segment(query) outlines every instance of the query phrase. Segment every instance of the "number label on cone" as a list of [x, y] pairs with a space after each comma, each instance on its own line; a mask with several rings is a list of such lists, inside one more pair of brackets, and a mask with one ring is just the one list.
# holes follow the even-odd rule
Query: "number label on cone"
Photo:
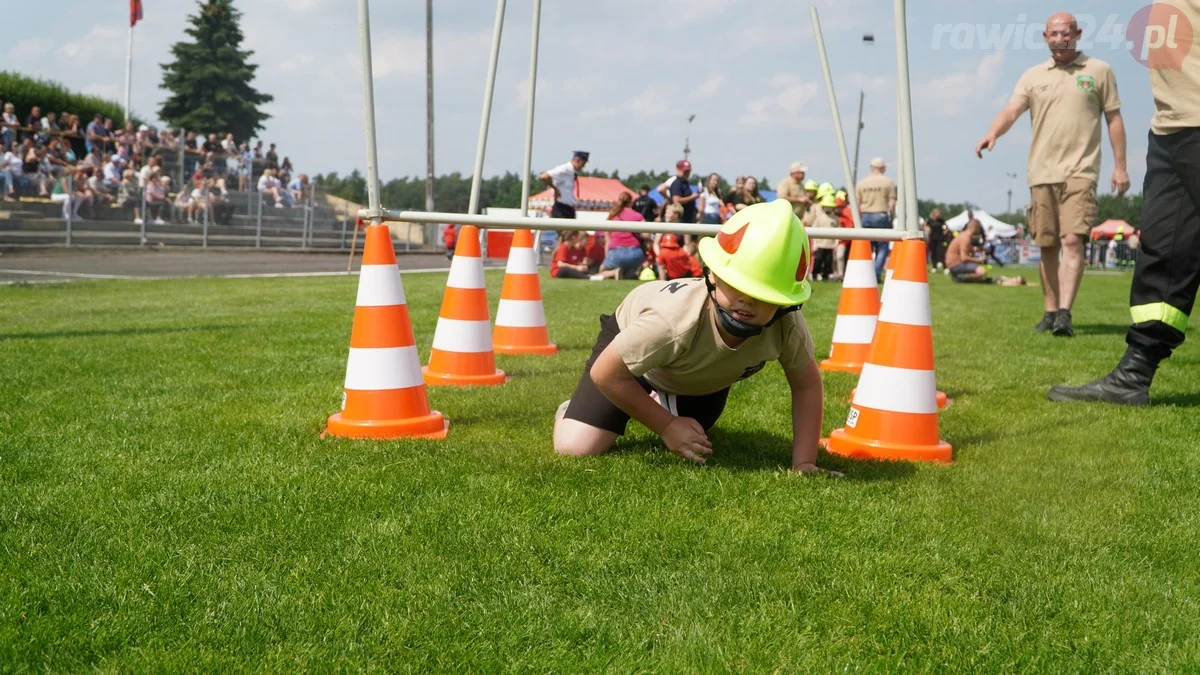
[[859, 411], [855, 408], [851, 407], [846, 423], [846, 427], [852, 428], [856, 427], [857, 422], [859, 417]]

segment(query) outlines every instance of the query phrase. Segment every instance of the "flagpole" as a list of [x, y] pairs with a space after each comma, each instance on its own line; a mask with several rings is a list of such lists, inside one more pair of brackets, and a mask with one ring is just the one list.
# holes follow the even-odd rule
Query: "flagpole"
[[129, 30], [127, 54], [126, 75], [124, 105], [124, 122], [127, 123], [131, 121], [130, 109], [131, 89], [132, 56], [133, 42], [133, 22], [132, 20]]

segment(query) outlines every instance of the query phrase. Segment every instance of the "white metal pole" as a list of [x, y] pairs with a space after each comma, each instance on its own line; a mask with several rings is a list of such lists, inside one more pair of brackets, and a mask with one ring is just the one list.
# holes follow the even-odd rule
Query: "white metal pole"
[[852, 182], [852, 173], [835, 93], [833, 85], [833, 81], [823, 38], [817, 7], [810, 7], [810, 14], [825, 81], [827, 93], [834, 125], [834, 129], [843, 169], [843, 179], [847, 185], [848, 198], [854, 222], [855, 229], [862, 227], [855, 191]]
[[501, 40], [506, 0], [498, 0], [497, 5], [489, 66], [485, 88], [483, 108], [481, 118], [472, 183], [469, 201], [468, 214], [474, 214], [478, 212], [483, 168], [490, 118], [494, 86]]
[[900, 127], [904, 145], [904, 178], [907, 229], [911, 231], [919, 230], [914, 134], [912, 116], [911, 86], [906, 16], [906, 0], [894, 0], [895, 27], [897, 40], [898, 86], [900, 92], [901, 110]]
[[[385, 210], [382, 215], [386, 221], [421, 223], [453, 223], [483, 227], [568, 230], [573, 231], [623, 231], [629, 227], [628, 222], [616, 221], [593, 221], [557, 218], [509, 217], [438, 212]], [[811, 239], [822, 239], [881, 241], [896, 241], [920, 236], [909, 232], [886, 229], [862, 228], [852, 229], [836, 228], [807, 228], [806, 232]], [[639, 230], [650, 233], [678, 233], [711, 236], [715, 235], [722, 229], [719, 225], [684, 223], [665, 223], [649, 222], [638, 225]]]
[[905, 214], [907, 207], [906, 197], [907, 191], [904, 181], [906, 161], [905, 145], [901, 128], [902, 113], [898, 85], [896, 101], [896, 114], [897, 152], [895, 162], [895, 180], [897, 188], [897, 201], [893, 223], [893, 229], [905, 230], [907, 220]]
[[536, 90], [541, 4], [541, 0], [533, 0], [533, 9], [529, 85], [529, 97], [526, 121], [526, 133], [524, 159], [522, 177], [521, 206], [521, 217], [528, 216], [528, 202], [530, 190], [530, 181]]
[[377, 142], [370, 33], [369, 0], [358, 0], [361, 68], [363, 82], [364, 132], [367, 160], [367, 174], [368, 208], [372, 215], [370, 219], [371, 224], [380, 224], [384, 221], [376, 215], [380, 208], [379, 181], [379, 174], [377, 162]]
[[127, 60], [124, 104], [124, 122], [127, 123], [131, 121], [130, 107], [131, 103], [131, 83], [132, 61], [133, 39], [133, 33], [134, 29], [131, 24], [129, 31], [127, 53]]

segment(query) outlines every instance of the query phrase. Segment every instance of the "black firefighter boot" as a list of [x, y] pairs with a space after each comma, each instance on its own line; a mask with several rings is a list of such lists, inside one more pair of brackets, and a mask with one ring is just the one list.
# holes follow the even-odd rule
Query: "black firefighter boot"
[[1091, 402], [1108, 402], [1116, 404], [1140, 406], [1149, 404], [1149, 389], [1160, 360], [1138, 347], [1129, 346], [1121, 360], [1114, 370], [1104, 377], [1084, 385], [1075, 387], [1061, 385], [1053, 387], [1046, 395], [1049, 400], [1060, 402], [1082, 401]]

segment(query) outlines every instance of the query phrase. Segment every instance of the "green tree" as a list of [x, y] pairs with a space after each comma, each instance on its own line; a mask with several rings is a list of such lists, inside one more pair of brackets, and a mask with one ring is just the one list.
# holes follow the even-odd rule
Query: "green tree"
[[260, 106], [273, 101], [273, 96], [258, 91], [251, 84], [258, 66], [247, 61], [254, 52], [240, 49], [243, 37], [239, 24], [241, 13], [233, 7], [232, 0], [200, 0], [198, 15], [188, 17], [192, 26], [184, 31], [193, 40], [176, 42], [172, 48], [173, 62], [163, 65], [163, 79], [160, 88], [171, 92], [160, 108], [160, 116], [172, 126], [204, 132], [232, 132], [237, 139], [244, 140], [251, 138], [264, 127], [262, 123], [270, 116], [260, 110]]

